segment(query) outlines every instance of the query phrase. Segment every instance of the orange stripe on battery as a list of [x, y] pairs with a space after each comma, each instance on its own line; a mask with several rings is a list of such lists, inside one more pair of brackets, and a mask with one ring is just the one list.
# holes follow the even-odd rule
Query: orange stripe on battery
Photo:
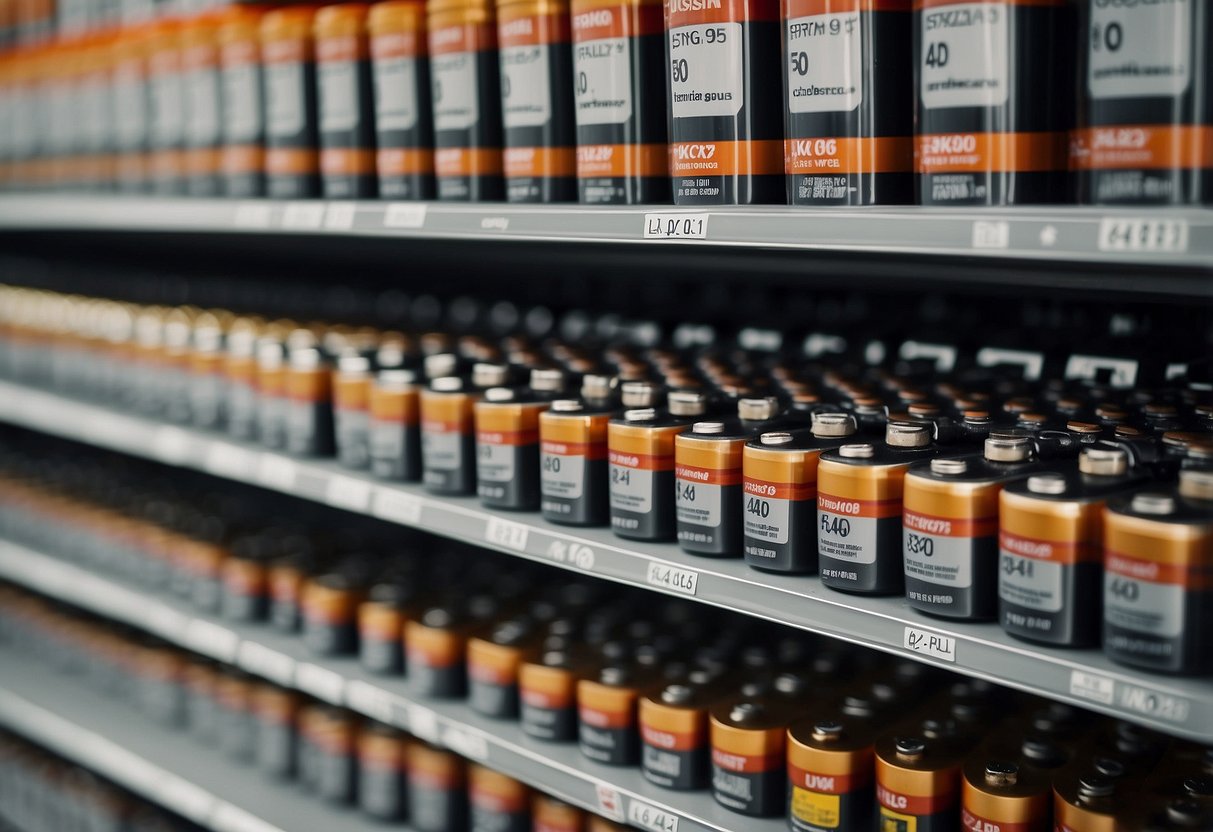
[[872, 769], [861, 769], [857, 775], [843, 774], [824, 774], [811, 772], [788, 763], [787, 769], [790, 785], [820, 794], [845, 794], [869, 785], [872, 779]]
[[706, 728], [702, 732], [692, 733], [671, 732], [655, 729], [641, 722], [640, 733], [644, 743], [652, 747], [668, 751], [694, 751], [706, 747], [708, 740]]
[[429, 628], [415, 621], [408, 621], [406, 625], [405, 638], [406, 652], [410, 663], [431, 668], [447, 668], [464, 663], [465, 645], [462, 637], [449, 631]]
[[822, 137], [786, 139], [784, 143], [785, 172], [789, 174], [829, 173], [872, 173], [909, 172], [914, 168], [913, 137]]
[[743, 23], [753, 21], [779, 21], [779, 5], [777, 0], [668, 0], [665, 6], [667, 27], [671, 29], [684, 26], [717, 23]]
[[434, 167], [434, 151], [429, 148], [380, 148], [376, 155], [376, 168], [379, 176], [396, 176], [433, 173]]
[[423, 432], [431, 434], [443, 434], [447, 433], [464, 434], [471, 434], [471, 420], [463, 421], [445, 421], [439, 420], [423, 419], [421, 426]]
[[993, 537], [998, 531], [998, 517], [972, 518], [959, 518], [941, 517], [914, 512], [907, 509], [903, 513], [903, 520], [905, 528], [937, 536], [962, 538]]
[[902, 504], [900, 500], [860, 500], [823, 493], [819, 491], [817, 503], [819, 510], [855, 517], [879, 518], [898, 517], [902, 515]]
[[745, 773], [760, 773], [773, 771], [782, 768], [785, 762], [785, 755], [780, 753], [761, 755], [743, 755], [726, 752], [712, 748], [712, 760], [715, 765], [729, 771]]
[[575, 3], [572, 18], [572, 35], [574, 43], [583, 43], [596, 40], [644, 36], [661, 33], [664, 28], [663, 10], [660, 3], [640, 6], [623, 3], [616, 7], [581, 8], [579, 3]]
[[[432, 55], [438, 55], [496, 49], [496, 29], [488, 24], [481, 23], [441, 27], [432, 29], [429, 36], [429, 49]], [[495, 55], [491, 59], [496, 60]]]
[[499, 148], [479, 148], [448, 147], [434, 149], [435, 174], [440, 177], [455, 177], [500, 175], [502, 171], [502, 154]]
[[542, 177], [573, 177], [576, 173], [576, 152], [574, 147], [511, 147], [503, 150], [503, 165], [504, 173], [507, 178]]
[[595, 728], [612, 729], [622, 729], [631, 727], [636, 723], [632, 711], [609, 711], [582, 705], [579, 709], [579, 717], [582, 722]]
[[1003, 529], [1000, 533], [999, 543], [1001, 548], [1013, 554], [1039, 560], [1071, 565], [1081, 562], [1095, 562], [1099, 560], [1099, 554], [1096, 546], [1086, 542], [1041, 540], [1016, 535]]
[[961, 828], [970, 832], [1036, 832], [1042, 827], [1040, 822], [1017, 822], [1002, 820], [994, 821], [972, 814], [968, 809], [962, 809]]
[[750, 141], [688, 142], [670, 144], [670, 173], [674, 176], [719, 176], [784, 175], [784, 149], [782, 140], [748, 140]]
[[[505, 6], [499, 12], [498, 36], [500, 47], [525, 46], [558, 43], [568, 43], [571, 38], [569, 18], [567, 14], [529, 14], [528, 4], [521, 6]], [[520, 16], [517, 11], [523, 12]]]
[[337, 37], [318, 39], [315, 43], [316, 60], [320, 63], [348, 62], [364, 60], [368, 57], [368, 47], [365, 39], [352, 35], [346, 35]]
[[420, 30], [415, 32], [396, 32], [375, 36], [370, 41], [370, 53], [375, 60], [383, 60], [395, 58], [406, 58], [417, 57], [425, 54], [427, 45]]
[[268, 64], [296, 62], [302, 63], [308, 61], [310, 57], [310, 40], [280, 40], [262, 43], [262, 60]]
[[220, 167], [223, 174], [232, 175], [263, 172], [265, 165], [265, 149], [259, 145], [229, 145], [222, 148], [220, 152]]
[[744, 493], [766, 498], [801, 501], [814, 499], [816, 495], [816, 483], [801, 484], [797, 483], [779, 483], [746, 478], [743, 483]]
[[220, 168], [219, 162], [220, 158], [219, 152], [213, 148], [197, 148], [182, 151], [182, 159], [186, 173], [191, 176], [201, 176], [214, 174], [218, 172]]
[[477, 432], [476, 439], [477, 444], [518, 447], [538, 444], [538, 431], [533, 429], [528, 431], [491, 431]]
[[964, 133], [919, 135], [915, 139], [914, 158], [915, 171], [924, 174], [949, 173], [978, 173], [990, 171], [1015, 171], [1032, 172], [1065, 171], [1067, 167], [1067, 135], [1062, 132]]
[[372, 380], [368, 377], [358, 377], [354, 378], [344, 377], [340, 374], [335, 374], [333, 381], [333, 392], [334, 406], [338, 409], [367, 411]]
[[370, 149], [342, 148], [326, 148], [320, 151], [319, 157], [320, 169], [323, 174], [334, 176], [367, 176], [375, 174], [375, 152]]
[[1213, 168], [1213, 127], [1206, 125], [1117, 125], [1074, 130], [1071, 135], [1070, 162], [1072, 168], [1080, 170], [1115, 169], [1156, 169]]
[[669, 175], [669, 148], [663, 144], [582, 145], [576, 149], [578, 178], [664, 177]]
[[912, 0], [785, 0], [785, 18], [793, 18], [829, 14], [855, 12], [908, 12], [912, 10]]
[[1213, 564], [1198, 565], [1194, 564], [1189, 565], [1146, 560], [1107, 550], [1104, 557], [1104, 567], [1110, 573], [1133, 579], [1162, 584], [1178, 585], [1190, 590], [1206, 590], [1213, 589]]
[[258, 41], [253, 40], [239, 41], [225, 44], [220, 47], [220, 63], [225, 69], [257, 63], [259, 59]]
[[678, 464], [675, 468], [675, 477], [686, 482], [729, 486], [738, 485], [741, 481], [741, 473], [739, 469], [710, 469]]
[[607, 446], [605, 442], [595, 443], [568, 443], [543, 441], [540, 448], [543, 453], [565, 456], [582, 456], [592, 460], [598, 460], [607, 458]]
[[319, 156], [315, 149], [287, 148], [268, 148], [265, 153], [265, 171], [271, 175], [303, 175], [312, 174], [318, 172]]
[[624, 467], [641, 470], [665, 471], [674, 468], [674, 456], [655, 456], [651, 455], [623, 453], [610, 450], [608, 457], [611, 464], [619, 465]]

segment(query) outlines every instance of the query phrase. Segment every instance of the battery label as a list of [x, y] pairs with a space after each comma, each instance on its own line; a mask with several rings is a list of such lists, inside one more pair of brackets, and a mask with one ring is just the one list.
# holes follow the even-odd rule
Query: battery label
[[676, 468], [675, 496], [676, 500], [676, 515], [679, 522], [710, 527], [718, 527], [722, 521], [722, 486], [738, 484], [739, 478], [736, 471], [717, 471], [679, 464]]
[[382, 51], [391, 48], [388, 44], [379, 43], [391, 38], [377, 38], [373, 48], [377, 57], [373, 65], [376, 123], [378, 130], [408, 130], [417, 125], [419, 108], [417, 98], [417, 60], [412, 57], [396, 57], [378, 58]]
[[920, 94], [924, 106], [929, 109], [964, 107], [993, 107], [1006, 103], [1009, 93], [1008, 4], [972, 2], [931, 6], [920, 13], [922, 48]]
[[572, 16], [572, 24], [575, 47], [574, 52], [576, 121], [579, 126], [624, 123], [632, 116], [633, 108], [631, 77], [632, 49], [625, 27], [627, 19], [620, 9], [596, 9]]
[[[878, 804], [881, 808], [881, 830], [915, 830], [918, 818], [942, 812], [953, 807], [955, 803], [955, 792], [932, 795], [910, 795], [896, 792], [878, 783], [876, 788]], [[891, 826], [885, 819], [892, 821]]]
[[197, 145], [208, 145], [216, 143], [219, 137], [219, 96], [217, 72], [212, 68], [201, 68], [189, 73], [185, 80], [186, 98], [187, 137], [191, 143]]
[[[786, 25], [788, 72], [788, 106], [791, 113], [842, 112], [854, 110], [862, 103], [862, 42], [860, 16], [857, 11], [796, 17], [789, 19]], [[794, 2], [789, 8], [794, 14]]]
[[792, 502], [805, 502], [813, 499], [815, 490], [814, 485], [776, 483], [747, 478], [743, 484], [744, 496], [743, 513], [744, 533], [747, 537], [779, 544], [785, 544], [789, 541]]
[[[653, 472], [660, 467], [654, 463], [660, 459], [639, 455], [610, 452], [610, 505], [612, 509], [637, 513], [648, 513], [652, 511], [653, 503]], [[668, 469], [669, 465], [660, 465], [661, 470]]]
[[[542, 126], [552, 119], [551, 101], [552, 97], [549, 70], [549, 47], [545, 44], [528, 44], [515, 46], [503, 46], [500, 51], [501, 79], [503, 102], [503, 120], [506, 128]], [[503, 25], [502, 33], [503, 43], [507, 37], [507, 27], [522, 24], [534, 25], [532, 19], [526, 18]]]
[[266, 66], [265, 73], [267, 112], [267, 131], [271, 136], [282, 137], [294, 136], [304, 128], [304, 69], [301, 63], [292, 61], [271, 63]]
[[1026, 538], [1003, 531], [1000, 535], [1000, 563], [999, 596], [1003, 601], [1039, 611], [1053, 613], [1059, 612], [1063, 605], [1063, 563], [1073, 563], [1077, 545], [1072, 543], [1049, 541]]
[[449, 429], [446, 425], [440, 424], [423, 423], [421, 435], [423, 460], [426, 468], [436, 470], [459, 470], [463, 465], [462, 453], [464, 434], [455, 429]]
[[544, 496], [566, 499], [577, 499], [583, 496], [586, 464], [585, 446], [578, 446], [567, 443], [543, 442], [540, 473], [542, 492]]
[[835, 829], [839, 827], [841, 822], [841, 797], [837, 794], [824, 794], [807, 790], [793, 786], [790, 807], [790, 814], [793, 819], [816, 828]]
[[160, 70], [153, 75], [151, 82], [151, 134], [153, 143], [157, 146], [170, 146], [178, 143], [183, 139], [185, 114], [183, 103], [181, 75], [177, 72]]
[[744, 105], [743, 81], [746, 76], [743, 57], [742, 24], [734, 22], [722, 22], [671, 28], [670, 33], [672, 114], [675, 119], [691, 117], [716, 116], [734, 117]]
[[982, 537], [993, 537], [997, 529], [997, 518], [947, 518], [924, 515], [907, 509], [903, 514], [903, 551], [906, 575], [925, 582], [957, 588], [971, 588], [973, 581], [974, 539]]
[[858, 500], [819, 493], [817, 502], [818, 508], [818, 549], [820, 555], [859, 564], [871, 564], [876, 562], [876, 553], [880, 518], [892, 517], [900, 507], [900, 501], [870, 501]]
[[360, 99], [358, 88], [357, 67], [354, 61], [322, 61], [318, 68], [318, 78], [320, 109], [320, 129], [325, 132], [350, 130], [357, 126], [359, 119], [358, 106]]
[[510, 433], [498, 431], [482, 431], [477, 433], [477, 467], [479, 479], [491, 482], [511, 482], [516, 476], [516, 462], [519, 447], [533, 446], [538, 442], [536, 431]]
[[224, 128], [228, 139], [234, 141], [254, 141], [262, 132], [262, 99], [260, 79], [258, 69], [250, 63], [225, 67], [221, 74], [223, 117]]
[[[438, 131], [468, 129], [479, 121], [479, 92], [476, 71], [476, 55], [472, 52], [456, 52], [432, 55], [431, 59], [434, 129]], [[436, 40], [440, 33], [435, 33]]]
[[1190, 85], [1192, 56], [1192, 3], [1188, 0], [1172, 0], [1162, 3], [1112, 3], [1105, 1], [1090, 3], [1090, 28], [1087, 39], [1088, 59], [1087, 85], [1091, 96], [1097, 99], [1182, 95]]
[[1174, 638], [1182, 635], [1185, 609], [1185, 584], [1190, 582], [1188, 571], [1183, 567], [1143, 560], [1108, 551], [1105, 555], [1104, 598], [1104, 616], [1107, 623], [1140, 633]]
[[114, 88], [115, 116], [115, 133], [120, 148], [134, 148], [139, 146], [146, 140], [148, 109], [145, 84], [138, 74], [133, 73], [116, 81]]

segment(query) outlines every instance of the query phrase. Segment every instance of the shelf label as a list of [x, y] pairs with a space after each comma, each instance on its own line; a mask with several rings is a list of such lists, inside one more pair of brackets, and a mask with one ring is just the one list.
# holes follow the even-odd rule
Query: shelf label
[[642, 801], [631, 799], [628, 806], [627, 822], [631, 825], [654, 832], [677, 832], [679, 821], [679, 817], [675, 814], [655, 807]]
[[190, 439], [186, 432], [178, 428], [169, 426], [160, 428], [153, 434], [152, 443], [152, 453], [160, 461], [172, 465], [181, 465], [189, 459]]
[[1112, 705], [1117, 684], [1107, 677], [1081, 670], [1071, 670], [1070, 675], [1070, 695], [1075, 696], [1105, 705]]
[[409, 731], [418, 738], [437, 745], [441, 740], [439, 723], [436, 713], [430, 709], [415, 705], [411, 705], [408, 712], [409, 716]]
[[232, 479], [244, 479], [247, 475], [251, 466], [251, 454], [243, 448], [224, 442], [212, 442], [205, 457], [203, 466], [207, 473], [217, 476]]
[[215, 808], [210, 819], [209, 826], [216, 832], [283, 832], [279, 828], [235, 806], [221, 801]]
[[398, 202], [388, 204], [383, 215], [383, 224], [385, 228], [404, 229], [421, 229], [425, 223], [427, 208], [426, 203], [408, 203]]
[[553, 562], [577, 568], [584, 571], [592, 571], [595, 563], [595, 554], [593, 549], [585, 545], [576, 542], [554, 539], [547, 548], [546, 554]]
[[1154, 718], [1180, 724], [1187, 723], [1191, 709], [1190, 702], [1185, 698], [1159, 692], [1135, 685], [1121, 684], [1118, 689], [1117, 703], [1123, 708]]
[[646, 213], [644, 217], [643, 238], [648, 239], [706, 239], [709, 214], [663, 213]]
[[449, 749], [466, 758], [481, 762], [487, 761], [489, 755], [489, 748], [488, 743], [484, 737], [478, 733], [451, 725], [448, 725], [442, 735], [442, 744]]
[[646, 582], [650, 585], [658, 588], [675, 591], [685, 595], [694, 596], [697, 592], [698, 572], [684, 569], [656, 561], [650, 561], [647, 571]]
[[623, 821], [625, 817], [623, 799], [618, 790], [606, 783], [598, 782], [596, 788], [597, 813], [612, 820]]
[[972, 234], [972, 248], [979, 249], [1008, 249], [1010, 242], [1010, 224], [1005, 221], [990, 221], [978, 220], [973, 223]]
[[509, 217], [495, 216], [481, 218], [480, 229], [488, 231], [499, 231], [503, 232], [507, 230], [510, 222]]
[[320, 228], [324, 220], [325, 206], [323, 202], [291, 202], [285, 206], [283, 217], [282, 228], [289, 230], [315, 230]]
[[348, 230], [353, 227], [356, 211], [356, 204], [351, 201], [335, 201], [328, 203], [324, 220], [324, 228], [331, 230]]
[[186, 818], [201, 825], [206, 825], [210, 819], [216, 799], [212, 795], [190, 782], [172, 774], [166, 774], [158, 789], [159, 802]]
[[294, 489], [296, 477], [296, 465], [292, 460], [273, 453], [262, 453], [259, 459], [257, 474], [258, 482], [265, 487], [285, 492], [290, 492]]
[[296, 686], [302, 691], [331, 704], [341, 705], [343, 701], [344, 679], [341, 674], [310, 663], [300, 663], [297, 668], [296, 675]]
[[1189, 230], [1187, 221], [1182, 219], [1113, 218], [1109, 217], [1101, 220], [1099, 231], [1098, 250], [1108, 252], [1153, 252], [1182, 253], [1188, 250]]
[[285, 687], [291, 687], [294, 683], [295, 659], [257, 643], [246, 641], [241, 643], [237, 655], [237, 664], [248, 672], [274, 682]]
[[391, 724], [393, 719], [393, 697], [386, 691], [360, 680], [351, 680], [348, 684], [346, 690], [346, 703], [350, 708], [385, 724]]
[[236, 229], [268, 229], [271, 225], [271, 205], [266, 202], [245, 202], [237, 206], [234, 216], [233, 224]]
[[234, 662], [240, 640], [236, 633], [226, 628], [202, 619], [192, 619], [183, 631], [183, 640], [188, 647], [194, 651], [228, 663]]
[[517, 551], [525, 551], [529, 533], [529, 528], [524, 524], [495, 517], [490, 517], [486, 527], [485, 540], [489, 543]]
[[327, 483], [325, 500], [328, 504], [335, 507], [357, 512], [364, 512], [369, 508], [372, 486], [370, 482], [340, 475], [331, 475]]
[[932, 631], [921, 630], [911, 626], [906, 626], [904, 631], [903, 644], [904, 648], [913, 652], [949, 662], [956, 662], [956, 644], [955, 639]]
[[420, 524], [423, 504], [421, 500], [413, 495], [387, 488], [377, 488], [372, 501], [371, 512], [375, 517], [404, 525], [415, 526]]

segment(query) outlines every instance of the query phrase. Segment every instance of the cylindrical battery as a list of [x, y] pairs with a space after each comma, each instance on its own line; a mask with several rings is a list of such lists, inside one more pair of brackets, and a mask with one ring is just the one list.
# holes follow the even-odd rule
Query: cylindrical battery
[[410, 617], [409, 603], [411, 599], [408, 588], [397, 583], [383, 582], [372, 587], [366, 600], [359, 605], [357, 614], [358, 628], [359, 656], [363, 667], [375, 673], [398, 674], [404, 672], [404, 641], [406, 624]]
[[477, 490], [481, 503], [487, 507], [517, 510], [534, 510], [540, 506], [539, 422], [541, 414], [550, 407], [547, 400], [529, 400], [525, 392], [509, 388], [491, 388], [474, 406]]
[[519, 669], [520, 721], [523, 732], [537, 739], [556, 742], [576, 741], [578, 733], [576, 701], [576, 688], [578, 677], [578, 663], [566, 650], [548, 650], [538, 657], [522, 663]]
[[183, 682], [186, 692], [186, 721], [192, 738], [207, 745], [214, 745], [217, 739], [218, 721], [217, 687], [219, 675], [214, 665], [205, 660], [197, 659], [187, 663], [183, 671]]
[[[117, 151], [116, 170], [118, 192], [129, 193], [145, 192], [147, 184], [147, 156], [150, 140], [150, 82], [147, 58], [147, 37], [137, 29], [129, 29], [116, 34], [113, 50], [112, 90], [114, 113], [115, 147]], [[31, 102], [35, 99], [31, 91], [22, 97]], [[32, 141], [34, 135], [31, 129], [27, 134]]]
[[744, 697], [712, 707], [710, 721], [712, 768], [712, 791], [714, 799], [726, 808], [744, 815], [759, 817], [779, 816], [785, 808], [787, 782], [786, 767], [787, 716], [779, 709], [757, 697]]
[[[188, 407], [191, 423], [198, 427], [214, 430], [223, 428], [226, 423], [223, 367], [225, 356], [225, 330], [228, 320], [225, 313], [216, 314], [207, 312], [194, 321], [189, 362], [190, 380], [188, 386]], [[217, 181], [217, 161], [214, 161], [210, 175]], [[217, 150], [212, 148], [211, 154], [217, 159]], [[217, 70], [212, 65], [211, 72], [217, 74]]]
[[816, 206], [913, 203], [913, 76], [905, 71], [911, 60], [911, 0], [783, 0], [785, 123], [784, 159], [789, 204]]
[[300, 720], [301, 741], [309, 745], [313, 759], [312, 778], [309, 784], [315, 794], [325, 800], [337, 803], [350, 803], [356, 798], [357, 766], [356, 747], [357, 723], [352, 713], [335, 707], [319, 706], [305, 711]]
[[374, 98], [372, 86], [367, 24], [368, 4], [347, 2], [323, 7], [315, 14], [314, 35], [316, 63], [319, 160], [322, 196], [334, 199], [372, 198], [376, 196]]
[[592, 677], [580, 679], [577, 686], [577, 696], [579, 731], [579, 746], [583, 755], [599, 763], [617, 766], [633, 766], [640, 762], [640, 735], [638, 723], [638, 701], [654, 684], [660, 684], [660, 678], [643, 667], [624, 662], [609, 664]]
[[431, 0], [427, 5], [434, 139], [434, 162], [437, 196], [440, 200], [481, 201], [501, 199], [504, 194], [502, 175], [502, 130], [495, 8], [493, 0]]
[[1102, 204], [1209, 204], [1213, 195], [1213, 157], [1208, 136], [1213, 127], [1213, 93], [1206, 82], [1209, 75], [1209, 51], [1213, 46], [1213, 10], [1201, 2], [1136, 3], [1089, 0], [1082, 4], [1079, 117], [1072, 139], [1070, 161], [1076, 176], [1079, 202]]
[[1025, 832], [1051, 832], [1051, 785], [1046, 774], [1011, 760], [989, 759], [978, 751], [965, 762], [963, 773], [961, 819], [962, 828], [968, 830], [1015, 830]]
[[474, 406], [484, 388], [499, 386], [506, 382], [507, 374], [503, 365], [477, 364], [472, 381], [456, 376], [436, 378], [420, 394], [421, 435], [423, 482], [428, 490], [442, 494], [471, 494], [476, 489], [476, 460]]
[[932, 458], [939, 451], [933, 446], [929, 423], [889, 422], [884, 445], [869, 443], [849, 444], [823, 454], [818, 465], [818, 545], [819, 567], [823, 584], [831, 588], [866, 594], [900, 594], [904, 589], [902, 554], [902, 498], [905, 473], [911, 464]]
[[916, 0], [913, 41], [917, 91], [915, 163], [921, 205], [1001, 205], [1058, 202], [1067, 194], [1067, 132], [1072, 122], [1072, 38], [1074, 23], [1071, 4], [1062, 0]]
[[255, 6], [231, 5], [224, 9], [218, 31], [220, 72], [221, 110], [220, 128], [222, 145], [220, 152], [221, 191], [225, 196], [241, 198], [262, 196], [265, 192], [265, 123], [263, 77], [259, 31], [264, 9]]
[[417, 200], [432, 199], [435, 195], [430, 68], [427, 57], [426, 14], [424, 0], [388, 0], [372, 5], [368, 18], [374, 89], [376, 139], [377, 143], [376, 166], [380, 196], [386, 199]]
[[464, 761], [456, 755], [415, 741], [408, 750], [408, 786], [409, 826], [419, 832], [463, 832], [467, 827], [468, 807], [465, 787], [466, 773]]
[[1093, 770], [1075, 773], [1070, 771], [1055, 780], [1053, 808], [1054, 826], [1056, 832], [1115, 832], [1117, 815], [1122, 811], [1126, 804], [1125, 798], [1132, 789], [1132, 785], [1119, 783], [1117, 778]]
[[370, 423], [368, 440], [371, 471], [378, 477], [391, 480], [416, 481], [421, 477], [420, 388], [415, 371], [392, 369], [378, 371], [369, 394]]
[[777, 62], [780, 53], [779, 8], [777, 0], [667, 0], [664, 6], [670, 74], [670, 167], [675, 205], [721, 205], [784, 202], [782, 127]]
[[220, 675], [216, 688], [218, 704], [218, 736], [220, 749], [227, 757], [240, 762], [247, 762], [253, 759], [256, 751], [257, 723], [252, 707], [252, 694], [254, 686], [249, 677], [237, 671], [230, 671]]
[[649, 204], [669, 201], [670, 191], [665, 90], [651, 81], [664, 73], [665, 49], [662, 4], [659, 0], [572, 0], [573, 73], [577, 138], [577, 177], [580, 202], [587, 204]]
[[1213, 671], [1213, 649], [1209, 634], [1213, 632], [1213, 472], [1192, 469], [1181, 471], [1178, 489], [1168, 492], [1149, 491], [1110, 500], [1103, 517], [1104, 560], [1103, 639], [1104, 652], [1114, 660], [1154, 671], [1199, 675]]
[[496, 0], [497, 6], [503, 133], [503, 163], [506, 199], [510, 202], [558, 202], [575, 200], [577, 191], [571, 56], [571, 38], [568, 0]]
[[285, 632], [295, 632], [300, 628], [301, 616], [300, 595], [309, 570], [310, 560], [303, 556], [288, 556], [279, 559], [271, 565], [269, 573], [269, 593], [270, 597], [269, 620], [276, 629]]
[[1121, 449], [1087, 447], [1080, 453], [1078, 471], [1038, 474], [1004, 488], [1000, 496], [999, 621], [1006, 632], [1019, 638], [1064, 646], [1096, 646], [1100, 629], [1102, 515], [1106, 499], [1141, 484], [1144, 478], [1128, 469], [1128, 457]]
[[873, 791], [875, 726], [871, 719], [843, 716], [839, 718], [829, 716], [792, 725], [788, 730], [787, 776], [789, 781], [788, 810], [789, 828], [794, 832], [825, 832], [843, 829], [872, 829], [875, 812], [875, 800]]
[[285, 376], [286, 405], [284, 447], [289, 454], [301, 456], [325, 456], [333, 453], [335, 441], [333, 425], [332, 386], [332, 371], [321, 351], [311, 346], [291, 350]]
[[519, 711], [519, 667], [541, 634], [529, 619], [517, 618], [499, 623], [488, 635], [470, 639], [467, 646], [467, 669], [469, 692], [469, 703], [474, 710], [488, 716], [506, 719], [517, 718]]
[[437, 606], [426, 611], [417, 619], [409, 620], [405, 627], [406, 664], [411, 686], [418, 694], [442, 698], [463, 697], [466, 691], [466, 646], [467, 642], [466, 623], [451, 606]]
[[239, 621], [261, 621], [267, 616], [269, 605], [269, 561], [257, 538], [248, 538], [233, 544], [231, 556], [223, 561], [220, 567], [221, 596], [220, 611], [224, 618]]
[[405, 734], [396, 729], [375, 723], [366, 723], [358, 734], [357, 743], [358, 769], [357, 787], [359, 808], [378, 820], [399, 820], [407, 817], [407, 765], [410, 742]]
[[531, 793], [529, 788], [519, 781], [491, 769], [477, 765], [469, 765], [468, 771], [469, 832], [531, 832], [531, 816], [530, 811]]
[[692, 671], [687, 679], [641, 697], [639, 701], [638, 716], [642, 748], [641, 767], [646, 779], [662, 787], [680, 791], [705, 789], [710, 781], [709, 707], [724, 694], [725, 686], [712, 679], [704, 671]]
[[540, 466], [541, 510], [545, 520], [568, 525], [605, 525], [609, 520], [608, 497], [608, 424], [611, 413], [611, 406], [594, 407], [587, 401], [558, 399], [552, 403], [550, 409], [540, 414], [539, 425], [541, 449]]
[[745, 560], [750, 566], [771, 571], [798, 573], [816, 573], [818, 564], [817, 523], [817, 470], [820, 453], [845, 443], [857, 431], [853, 416], [840, 413], [814, 414], [811, 431], [770, 432], [748, 442], [743, 451], [743, 543]]
[[251, 697], [251, 707], [256, 719], [255, 748], [256, 764], [260, 770], [274, 777], [285, 778], [291, 777], [296, 769], [296, 757], [298, 746], [298, 724], [299, 701], [297, 693], [269, 684], [262, 684], [255, 687]]
[[934, 740], [917, 736], [888, 736], [877, 741], [875, 770], [877, 803], [879, 807], [878, 821], [881, 829], [914, 829], [920, 832], [942, 832], [959, 829], [960, 787], [961, 774], [960, 759], [944, 740]]
[[362, 356], [355, 355], [339, 357], [332, 383], [334, 431], [337, 457], [341, 464], [354, 469], [363, 469], [369, 466], [370, 398], [373, 378], [369, 359]]
[[182, 89], [184, 96], [184, 143], [183, 166], [187, 193], [192, 196], [212, 197], [219, 195], [220, 100], [218, 41], [219, 16], [214, 11], [198, 15], [184, 23], [182, 30]]
[[149, 102], [149, 133], [150, 139], [149, 174], [152, 193], [162, 196], [181, 195], [185, 190], [185, 185], [182, 150], [185, 136], [185, 116], [181, 63], [181, 25], [179, 21], [165, 19], [152, 24], [148, 34]]
[[319, 196], [318, 140], [316, 74], [314, 55], [313, 26], [316, 9], [312, 6], [292, 6], [266, 12], [261, 23], [261, 54], [264, 71], [264, 86], [266, 195], [275, 198], [296, 199]]
[[331, 572], [305, 580], [300, 594], [303, 640], [313, 652], [323, 655], [341, 655], [356, 652], [358, 636], [358, 611], [364, 592], [351, 577], [341, 572]]
[[239, 318], [230, 325], [227, 335], [222, 370], [224, 393], [223, 408], [226, 430], [232, 437], [249, 441], [256, 436], [257, 410], [257, 374], [256, 343], [261, 324], [258, 318]]

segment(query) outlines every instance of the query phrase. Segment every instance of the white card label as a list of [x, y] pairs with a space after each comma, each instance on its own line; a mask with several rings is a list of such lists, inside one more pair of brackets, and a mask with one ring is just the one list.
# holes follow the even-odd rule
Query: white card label
[[672, 114], [675, 119], [708, 116], [736, 116], [745, 103], [743, 80], [746, 76], [743, 59], [742, 26], [739, 22], [681, 26], [669, 30], [669, 51], [671, 62], [671, 76]]
[[956, 643], [954, 638], [930, 631], [907, 626], [904, 630], [903, 639], [904, 648], [913, 652], [950, 662], [956, 662]]
[[698, 572], [692, 570], [684, 569], [652, 560], [647, 567], [646, 581], [649, 585], [691, 596], [697, 595]]
[[1009, 90], [1009, 47], [1008, 4], [973, 2], [926, 8], [919, 13], [921, 27], [920, 96], [925, 108], [984, 107], [1000, 106], [1007, 101]]

